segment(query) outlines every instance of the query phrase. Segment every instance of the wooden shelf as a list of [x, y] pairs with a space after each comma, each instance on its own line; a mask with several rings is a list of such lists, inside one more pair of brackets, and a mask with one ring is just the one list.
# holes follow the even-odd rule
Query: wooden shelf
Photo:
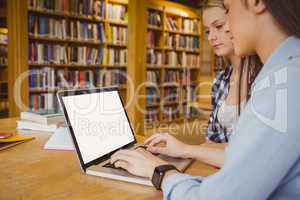
[[1, 46], [7, 47], [9, 45], [6, 43], [0, 43], [0, 47]]
[[148, 25], [148, 29], [154, 31], [163, 31], [163, 28], [162, 27], [158, 27], [153, 25]]
[[153, 108], [160, 107], [160, 104], [156, 103], [154, 104], [149, 104], [145, 106], [148, 108]]
[[108, 0], [108, 3], [117, 4], [124, 5], [128, 5], [128, 1], [126, 0]]
[[[32, 88], [28, 91], [32, 94], [48, 93], [55, 93], [60, 90], [64, 90], [79, 89], [86, 89], [84, 88], [57, 88], [41, 89], [32, 89]], [[118, 86], [117, 85], [113, 85], [111, 86], [104, 86], [107, 87], [116, 87], [121, 90], [125, 90], [127, 88], [126, 85], [122, 85]], [[92, 87], [91, 89], [93, 89]]]
[[160, 70], [165, 66], [161, 65], [155, 65], [147, 64], [147, 70]]
[[97, 41], [89, 40], [80, 40], [68, 39], [64, 39], [52, 38], [48, 36], [39, 36], [29, 35], [29, 40], [40, 41], [47, 42], [64, 43], [70, 43], [84, 45], [105, 45], [105, 43]]
[[7, 68], [7, 65], [5, 64], [0, 64], [0, 68]]
[[196, 37], [200, 37], [200, 34], [192, 33], [185, 32], [177, 30], [167, 30], [166, 28], [165, 32], [170, 33], [183, 35]]
[[106, 21], [112, 25], [116, 25], [123, 26], [127, 27], [128, 25], [128, 23], [124, 21], [117, 21], [109, 19], [109, 20]]
[[165, 47], [164, 49], [167, 51], [175, 51], [179, 52], [194, 53], [199, 54], [200, 52], [200, 50], [198, 49], [191, 49], [177, 48]]
[[60, 68], [126, 68], [126, 65], [110, 65], [96, 64], [92, 65], [94, 64], [83, 65], [79, 64], [50, 64], [44, 63], [46, 64], [40, 64], [37, 63], [33, 64], [29, 64], [30, 67], [44, 67], [46, 66]]
[[153, 49], [159, 51], [161, 51], [165, 49], [162, 47], [157, 47], [147, 46], [148, 49]]

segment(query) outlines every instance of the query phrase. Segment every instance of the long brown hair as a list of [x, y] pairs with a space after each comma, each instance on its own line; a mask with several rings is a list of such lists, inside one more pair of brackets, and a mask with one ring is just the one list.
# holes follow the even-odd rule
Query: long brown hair
[[277, 22], [289, 36], [293, 36], [300, 37], [300, 1], [298, 0], [262, 0], [266, 6], [268, 11], [270, 12]]
[[240, 115], [241, 111], [241, 106], [240, 108], [241, 100], [241, 86], [242, 82], [241, 82], [243, 74], [242, 73], [244, 68], [247, 67], [247, 71], [248, 73], [246, 75], [247, 84], [246, 93], [247, 94], [246, 99], [248, 101], [250, 97], [251, 93], [251, 87], [254, 81], [261, 69], [263, 65], [263, 64], [258, 56], [259, 55], [250, 55], [252, 56], [248, 56], [241, 58], [241, 62], [240, 66], [241, 68], [239, 76], [238, 101], [238, 115]]

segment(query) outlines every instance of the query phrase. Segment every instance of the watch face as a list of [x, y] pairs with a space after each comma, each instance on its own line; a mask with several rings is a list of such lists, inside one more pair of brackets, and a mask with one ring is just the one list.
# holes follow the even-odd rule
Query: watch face
[[154, 173], [152, 179], [152, 183], [155, 187], [156, 189], [160, 190], [161, 188], [161, 183], [166, 172], [170, 170], [174, 170], [174, 169], [178, 171], [175, 166], [171, 165], [163, 165], [159, 166], [155, 168]]

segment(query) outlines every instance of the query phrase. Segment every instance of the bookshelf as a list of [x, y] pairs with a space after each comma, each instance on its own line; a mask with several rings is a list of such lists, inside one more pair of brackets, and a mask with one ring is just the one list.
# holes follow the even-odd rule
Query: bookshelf
[[30, 110], [36, 112], [58, 112], [58, 104], [54, 94], [60, 89], [89, 88], [107, 86], [117, 86], [120, 90], [123, 100], [126, 101], [126, 75], [128, 60], [128, 0], [70, 0], [60, 1], [28, 0], [27, 10], [28, 22], [28, 62], [29, 76], [28, 80], [29, 104]]
[[0, 118], [3, 118], [8, 116], [8, 111], [9, 107], [8, 100], [8, 66], [7, 62], [8, 40], [8, 31], [6, 23], [6, 17], [7, 19], [6, 13], [7, 9], [7, 5], [6, 1], [2, 0], [0, 2], [0, 14], [1, 12], [0, 19]]
[[[176, 3], [160, 0], [48, 0], [28, 0], [24, 1], [10, 0], [8, 4], [8, 25], [10, 41], [8, 45], [8, 65], [13, 67], [8, 69], [9, 116], [16, 117], [29, 106], [36, 112], [48, 111], [52, 112], [56, 111], [57, 105], [54, 95], [60, 88], [74, 88], [108, 86], [114, 85], [119, 87], [130, 119], [137, 134], [144, 134], [145, 123], [153, 125], [172, 122], [182, 122], [187, 119], [197, 119], [198, 94], [203, 92], [196, 89], [202, 81], [201, 77], [205, 71], [203, 59], [203, 41], [200, 15], [194, 10]], [[161, 21], [148, 23], [148, 13], [153, 13], [154, 19], [156, 14], [160, 15]], [[94, 4], [95, 9], [91, 9], [87, 6], [81, 6], [83, 2]], [[43, 104], [51, 105], [47, 110]], [[124, 80], [125, 75], [129, 75], [129, 79]], [[195, 89], [197, 95], [191, 95]], [[174, 23], [178, 28], [172, 28]], [[148, 94], [153, 94], [150, 100]], [[207, 64], [208, 71], [211, 64]], [[55, 5], [60, 9], [54, 9]], [[168, 94], [169, 98], [163, 98]], [[24, 79], [19, 82], [20, 77]], [[169, 115], [164, 113], [174, 113]], [[56, 3], [53, 7], [52, 2]]]
[[181, 5], [164, 1], [149, 1], [147, 8], [148, 17], [147, 38], [147, 67], [146, 74], [147, 72], [146, 105], [145, 123], [149, 125], [158, 125], [162, 122], [179, 122], [188, 119], [194, 119], [200, 116], [197, 108], [198, 94], [197, 88], [199, 84], [200, 69], [201, 63], [201, 21], [196, 11]]

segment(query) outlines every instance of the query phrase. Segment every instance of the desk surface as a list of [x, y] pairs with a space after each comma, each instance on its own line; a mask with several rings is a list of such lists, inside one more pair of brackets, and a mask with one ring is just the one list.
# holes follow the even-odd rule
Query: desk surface
[[[43, 146], [52, 134], [46, 133], [33, 133], [35, 140], [24, 143], [2, 151], [0, 151], [0, 199], [6, 200], [25, 199], [61, 200], [65, 199], [72, 200], [80, 199], [91, 200], [114, 199], [128, 199], [132, 200], [137, 199], [142, 200], [151, 199], [162, 199], [162, 192], [157, 192], [154, 188], [123, 182], [85, 175], [80, 169], [79, 164], [75, 152], [71, 151], [65, 151], [43, 150]], [[206, 176], [211, 175], [217, 171], [216, 169], [200, 162], [194, 162], [186, 172], [193, 175]], [[0, 121], [0, 131], [15, 131], [16, 123], [16, 119], [4, 119]]]

